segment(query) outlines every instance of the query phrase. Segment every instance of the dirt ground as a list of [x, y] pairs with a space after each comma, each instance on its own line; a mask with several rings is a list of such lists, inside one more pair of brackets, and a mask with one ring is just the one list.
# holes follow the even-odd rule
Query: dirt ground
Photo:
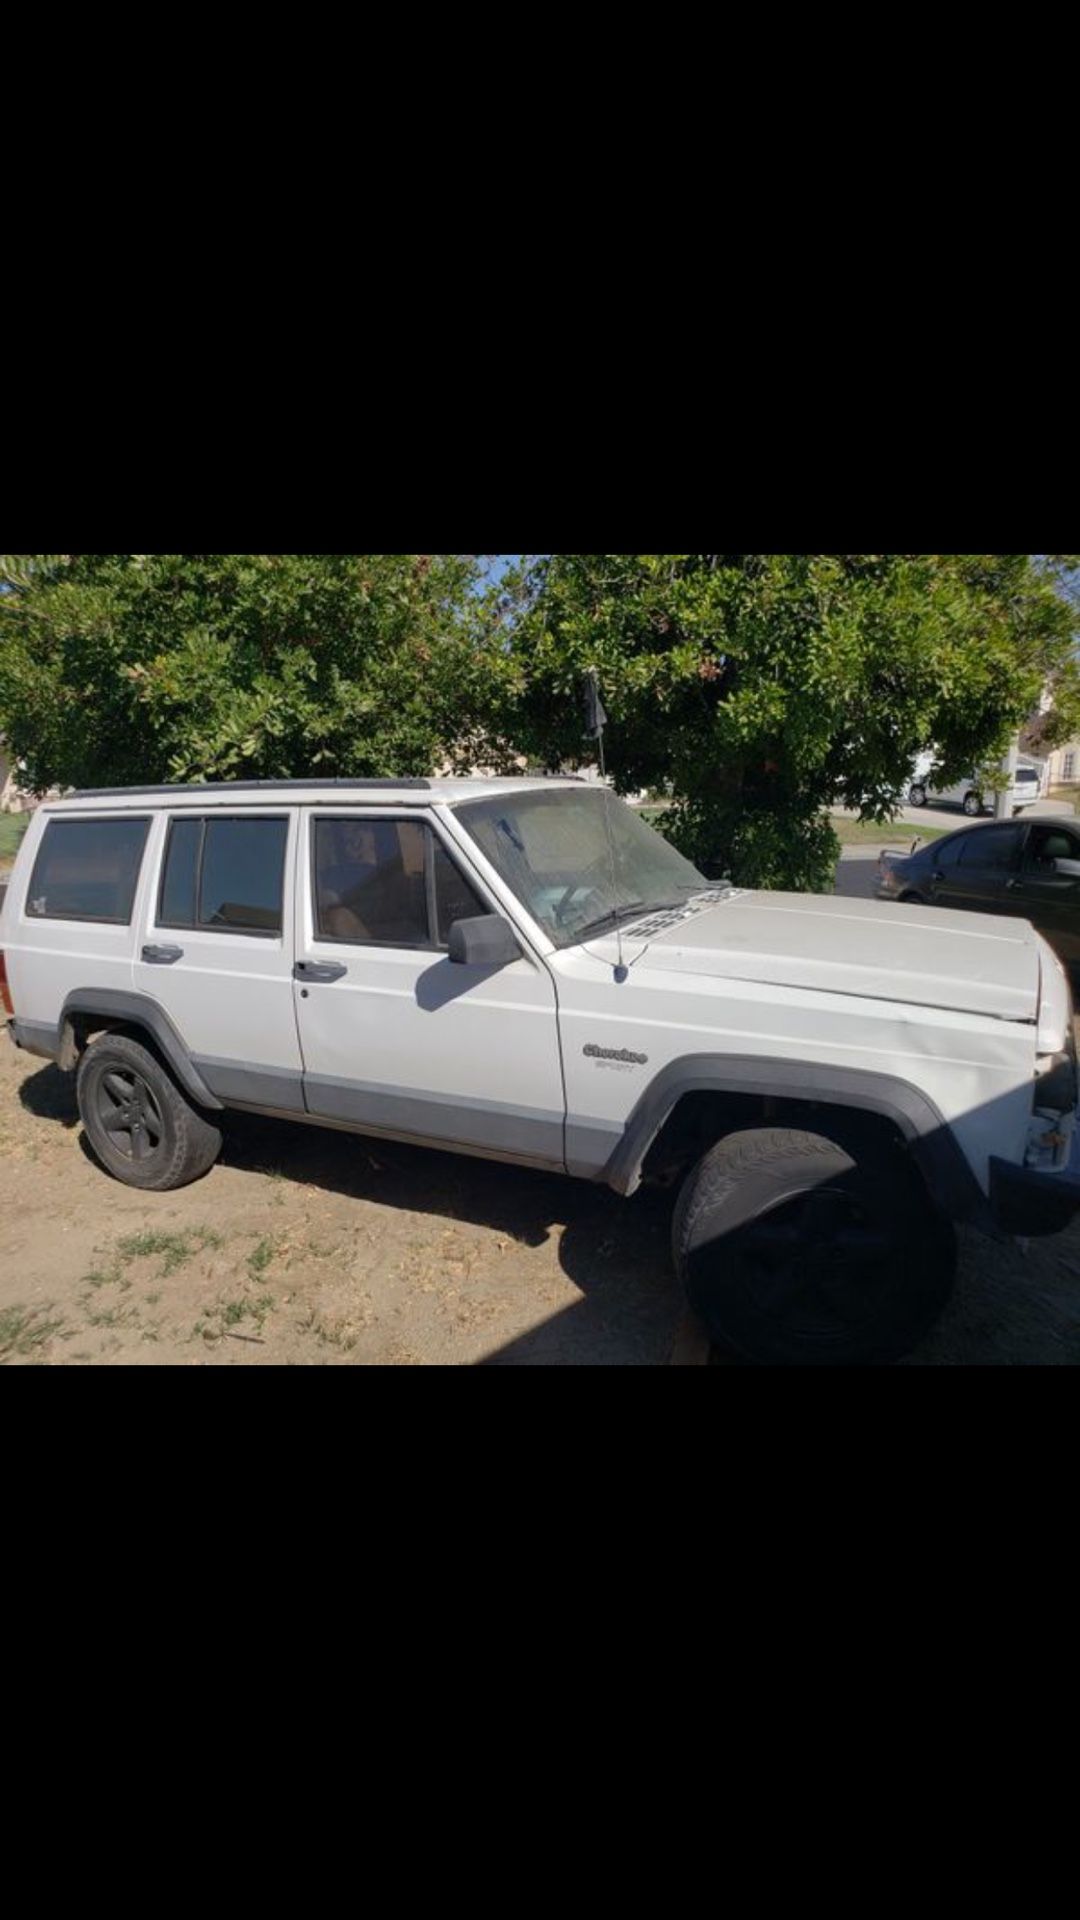
[[[684, 1311], [667, 1252], [671, 1201], [648, 1193], [628, 1202], [584, 1183], [317, 1129], [232, 1115], [222, 1160], [205, 1180], [177, 1194], [141, 1195], [109, 1179], [94, 1163], [82, 1139], [71, 1080], [46, 1063], [20, 1055], [0, 1040], [0, 1364], [291, 1365], [704, 1365], [708, 1351]], [[964, 1234], [958, 1290], [947, 1316], [908, 1365], [1080, 1364], [1080, 1224], [1059, 1238], [1032, 1244], [1029, 1254]]]

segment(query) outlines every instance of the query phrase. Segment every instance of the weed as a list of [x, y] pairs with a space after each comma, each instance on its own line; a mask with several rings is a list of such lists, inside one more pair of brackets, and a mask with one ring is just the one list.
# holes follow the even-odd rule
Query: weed
[[224, 1244], [224, 1238], [212, 1229], [203, 1227], [180, 1232], [149, 1231], [127, 1237], [118, 1243], [117, 1253], [126, 1260], [160, 1257], [162, 1262], [159, 1278], [168, 1278], [198, 1253], [211, 1249], [220, 1249]]
[[40, 1350], [63, 1326], [63, 1318], [49, 1319], [49, 1308], [27, 1308], [20, 1305], [0, 1310], [0, 1365], [12, 1357], [25, 1357]]
[[253, 1279], [257, 1278], [264, 1274], [272, 1263], [275, 1255], [274, 1243], [264, 1238], [248, 1257], [247, 1266]]

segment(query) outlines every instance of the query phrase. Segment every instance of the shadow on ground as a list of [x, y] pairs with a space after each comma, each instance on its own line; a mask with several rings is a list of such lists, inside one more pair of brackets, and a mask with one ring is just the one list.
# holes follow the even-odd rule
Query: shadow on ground
[[[670, 1359], [685, 1308], [670, 1258], [671, 1196], [643, 1192], [630, 1201], [586, 1182], [341, 1132], [233, 1113], [224, 1116], [223, 1166], [254, 1180], [274, 1178], [414, 1216], [488, 1229], [526, 1249], [553, 1243], [559, 1265], [581, 1298], [490, 1356], [485, 1365], [663, 1365]], [[971, 1232], [962, 1232], [959, 1280], [954, 1300], [931, 1335], [905, 1364], [939, 1366], [1080, 1365], [1080, 1224], [1079, 1220], [1062, 1235], [1033, 1243], [1026, 1258], [1010, 1242], [998, 1243]], [[71, 1131], [79, 1126], [73, 1079], [49, 1065], [22, 1082], [19, 1096], [27, 1111]], [[714, 1354], [713, 1364], [737, 1365]]]
[[[337, 1131], [231, 1112], [222, 1117], [225, 1141], [220, 1164], [255, 1178], [268, 1176], [404, 1213], [488, 1229], [528, 1249], [555, 1242], [560, 1268], [580, 1291], [581, 1299], [491, 1356], [485, 1365], [647, 1365], [667, 1363], [684, 1308], [670, 1258], [671, 1197], [647, 1192], [625, 1201], [606, 1188], [552, 1174]], [[20, 1099], [29, 1112], [72, 1130], [79, 1125], [73, 1078], [48, 1065], [21, 1084]], [[79, 1141], [86, 1156], [97, 1165], [84, 1134]]]

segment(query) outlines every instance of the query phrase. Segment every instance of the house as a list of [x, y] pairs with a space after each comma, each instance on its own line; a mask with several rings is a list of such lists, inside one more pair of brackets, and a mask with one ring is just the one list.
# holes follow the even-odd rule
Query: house
[[1050, 783], [1052, 787], [1071, 787], [1080, 786], [1080, 740], [1072, 740], [1049, 755], [1050, 775]]

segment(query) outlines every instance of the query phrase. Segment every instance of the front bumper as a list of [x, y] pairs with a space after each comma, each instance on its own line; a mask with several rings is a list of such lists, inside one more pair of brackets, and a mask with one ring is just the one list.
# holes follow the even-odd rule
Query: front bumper
[[997, 1224], [1006, 1234], [1024, 1237], [1042, 1237], [1063, 1231], [1080, 1211], [1080, 1125], [1073, 1130], [1069, 1161], [1064, 1168], [1056, 1172], [1036, 1170], [995, 1158], [990, 1159], [990, 1206]]

